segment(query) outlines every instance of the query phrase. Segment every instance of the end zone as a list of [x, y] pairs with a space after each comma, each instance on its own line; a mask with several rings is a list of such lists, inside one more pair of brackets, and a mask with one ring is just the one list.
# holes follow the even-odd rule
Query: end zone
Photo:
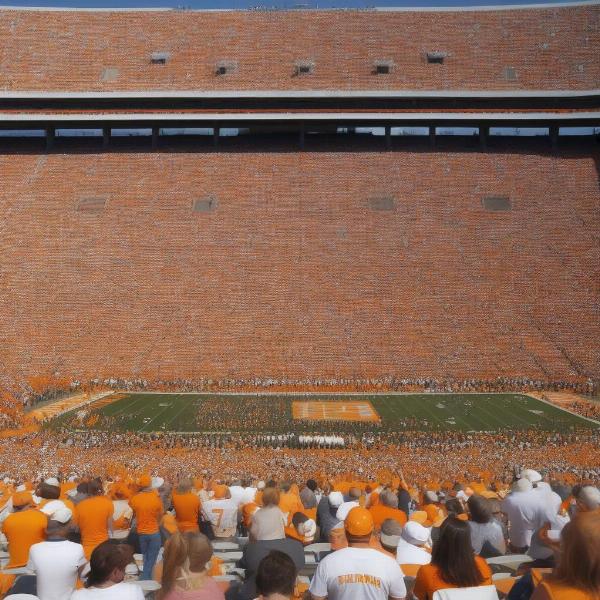
[[370, 401], [363, 401], [350, 400], [346, 401], [294, 401], [292, 404], [292, 414], [294, 419], [299, 420], [326, 421], [330, 420], [335, 421], [378, 422], [381, 420], [379, 416]]

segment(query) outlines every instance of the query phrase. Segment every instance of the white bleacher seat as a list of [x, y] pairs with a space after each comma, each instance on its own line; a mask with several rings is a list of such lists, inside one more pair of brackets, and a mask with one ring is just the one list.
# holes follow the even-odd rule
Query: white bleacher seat
[[244, 552], [238, 551], [232, 551], [228, 552], [216, 552], [213, 554], [225, 562], [236, 562], [242, 558]]
[[308, 565], [316, 565], [317, 561], [315, 555], [311, 553], [312, 554], [306, 554], [305, 557], [305, 564]]
[[490, 565], [497, 565], [504, 566], [512, 570], [516, 570], [520, 564], [525, 563], [532, 562], [533, 558], [528, 555], [522, 554], [509, 555], [494, 557], [486, 559], [486, 562]]
[[304, 547], [304, 554], [312, 553], [316, 556], [321, 552], [327, 552], [331, 551], [331, 543], [314, 543]]
[[34, 595], [28, 594], [12, 594], [8, 596], [6, 596], [4, 600], [39, 600], [39, 597]]
[[212, 578], [216, 581], [228, 582], [235, 581], [242, 581], [244, 580], [240, 576], [235, 573], [230, 573], [225, 575], [213, 576]]
[[492, 580], [495, 581], [510, 578], [512, 577], [510, 573], [506, 572], [501, 572], [499, 573], [494, 573], [492, 576]]
[[215, 552], [223, 552], [238, 551], [240, 550], [240, 546], [238, 543], [225, 541], [213, 541], [212, 545]]
[[461, 588], [439, 590], [434, 593], [432, 600], [499, 600], [498, 594], [495, 586], [481, 586], [477, 587]]

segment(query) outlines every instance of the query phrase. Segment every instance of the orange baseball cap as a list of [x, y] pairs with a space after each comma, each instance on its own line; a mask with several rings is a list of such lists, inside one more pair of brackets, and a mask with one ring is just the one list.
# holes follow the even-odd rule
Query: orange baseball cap
[[345, 520], [344, 526], [347, 533], [354, 536], [365, 536], [371, 534], [374, 528], [374, 523], [370, 511], [362, 507], [354, 507], [349, 512]]
[[20, 507], [32, 504], [33, 500], [32, 499], [31, 493], [23, 491], [24, 492], [16, 492], [12, 497], [12, 502], [14, 507]]

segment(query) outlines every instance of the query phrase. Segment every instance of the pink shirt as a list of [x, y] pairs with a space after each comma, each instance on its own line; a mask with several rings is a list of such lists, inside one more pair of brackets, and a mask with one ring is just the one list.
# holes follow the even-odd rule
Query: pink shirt
[[215, 580], [209, 577], [205, 580], [205, 584], [201, 589], [186, 590], [176, 586], [174, 588], [163, 600], [226, 600], [223, 592]]

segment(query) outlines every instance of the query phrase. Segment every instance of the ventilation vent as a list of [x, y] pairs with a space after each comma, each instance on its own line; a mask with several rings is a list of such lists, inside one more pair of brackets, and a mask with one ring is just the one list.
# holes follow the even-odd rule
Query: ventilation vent
[[431, 51], [426, 54], [428, 64], [443, 64], [448, 55], [446, 52], [438, 51]]
[[233, 61], [227, 61], [223, 60], [216, 63], [215, 71], [216, 75], [224, 75], [229, 74], [233, 72], [237, 69], [237, 63]]
[[294, 66], [295, 68], [295, 75], [304, 75], [313, 74], [315, 66], [314, 62], [306, 60], [302, 60], [300, 61], [296, 61]]
[[513, 67], [505, 67], [503, 73], [504, 79], [508, 81], [515, 81], [518, 79], [516, 69]]
[[107, 82], [110, 81], [114, 81], [118, 78], [119, 74], [119, 69], [115, 68], [104, 68], [101, 75], [101, 81]]
[[217, 204], [217, 200], [212, 197], [205, 197], [207, 198], [198, 199], [194, 200], [192, 208], [193, 212], [202, 213], [213, 212], [216, 208]]
[[168, 52], [153, 52], [151, 55], [151, 63], [154, 64], [165, 65], [168, 61], [170, 58], [170, 53]]
[[78, 203], [76, 208], [78, 212], [81, 212], [89, 214], [99, 214], [103, 212], [105, 208], [106, 202], [106, 198], [96, 197], [87, 197], [85, 198], [81, 198]]
[[509, 197], [501, 196], [489, 196], [483, 198], [482, 201], [483, 208], [488, 211], [507, 211], [511, 210], [511, 202]]
[[389, 60], [379, 60], [374, 62], [374, 70], [375, 74], [389, 74], [393, 67], [393, 61]]
[[390, 197], [376, 197], [368, 199], [369, 205], [372, 210], [381, 211], [390, 211], [394, 210], [395, 206], [395, 202], [394, 198]]

